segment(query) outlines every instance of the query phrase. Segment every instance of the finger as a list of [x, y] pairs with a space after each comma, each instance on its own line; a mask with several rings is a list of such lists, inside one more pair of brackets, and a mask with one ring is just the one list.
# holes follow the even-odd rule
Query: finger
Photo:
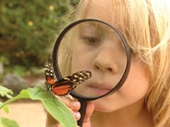
[[83, 125], [89, 123], [90, 123], [90, 118], [93, 112], [95, 107], [93, 102], [88, 102], [85, 114], [84, 118]]
[[80, 102], [76, 99], [71, 96], [72, 95], [68, 95], [63, 98], [63, 102], [70, 108], [75, 111], [78, 111], [80, 108]]
[[80, 102], [76, 100], [72, 100], [71, 102], [70, 100], [69, 107], [71, 110], [72, 108], [72, 112], [76, 120], [79, 120], [81, 115], [80, 116], [80, 112], [78, 111], [80, 108]]
[[70, 100], [69, 106], [72, 110], [77, 111], [80, 109], [80, 102], [76, 100], [72, 100], [71, 102]]
[[75, 99], [71, 97], [70, 96], [69, 94], [68, 96], [62, 97], [60, 97], [61, 100], [64, 104], [65, 102], [65, 104], [70, 110], [74, 116], [76, 120], [79, 120], [81, 115], [80, 114], [78, 111], [80, 108], [80, 102]]
[[63, 97], [57, 97], [68, 107], [71, 100], [69, 97], [65, 96]]

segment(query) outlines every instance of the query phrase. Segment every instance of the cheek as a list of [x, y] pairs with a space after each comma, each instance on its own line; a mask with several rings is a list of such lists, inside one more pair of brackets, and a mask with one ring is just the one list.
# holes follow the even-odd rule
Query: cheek
[[144, 65], [141, 63], [132, 62], [130, 71], [128, 76], [125, 82], [121, 88], [117, 91], [114, 93], [110, 95], [95, 101], [96, 107], [97, 110], [101, 111], [105, 110], [107, 112], [113, 111], [136, 103], [142, 100], [143, 101], [151, 86], [150, 83], [150, 77], [148, 72], [147, 74], [147, 69], [145, 69]]
[[81, 66], [82, 67], [84, 62], [83, 61], [82, 56], [83, 58], [83, 53], [74, 49], [74, 51], [72, 57], [72, 72], [77, 72], [75, 71], [80, 70]]
[[128, 76], [124, 84], [118, 92], [120, 95], [128, 99], [136, 99], [134, 98], [139, 99], [145, 97], [149, 90], [151, 86], [150, 81], [150, 74], [147, 72], [150, 72], [146, 69], [145, 65], [141, 62], [133, 62], [132, 60], [131, 68]]
[[71, 67], [72, 71], [72, 72], [76, 72], [82, 70], [89, 70], [92, 57], [92, 54], [88, 53], [83, 52], [85, 51], [79, 50], [75, 50], [72, 57], [72, 69]]

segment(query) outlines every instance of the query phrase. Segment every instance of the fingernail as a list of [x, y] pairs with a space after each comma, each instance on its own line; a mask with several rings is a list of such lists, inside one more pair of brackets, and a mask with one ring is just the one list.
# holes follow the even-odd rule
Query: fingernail
[[76, 120], [79, 120], [80, 118], [80, 113], [78, 112], [74, 112], [74, 116]]

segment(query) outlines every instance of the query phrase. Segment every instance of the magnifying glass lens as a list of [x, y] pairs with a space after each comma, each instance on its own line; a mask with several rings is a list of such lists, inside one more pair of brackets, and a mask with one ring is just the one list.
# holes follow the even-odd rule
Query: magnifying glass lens
[[120, 88], [125, 80], [127, 76], [129, 68], [129, 52], [128, 47], [125, 40], [122, 35], [117, 29], [106, 23], [98, 20], [81, 20], [72, 24], [65, 29], [61, 34], [58, 39], [54, 48], [53, 56], [54, 60], [54, 69], [57, 76], [61, 71], [61, 75], [57, 77], [60, 78], [74, 74], [83, 70], [86, 70], [92, 72], [92, 77], [84, 82], [80, 84], [76, 85], [75, 89], [71, 93], [73, 96], [88, 99], [86, 100], [95, 99], [101, 97], [110, 93], [114, 92]]

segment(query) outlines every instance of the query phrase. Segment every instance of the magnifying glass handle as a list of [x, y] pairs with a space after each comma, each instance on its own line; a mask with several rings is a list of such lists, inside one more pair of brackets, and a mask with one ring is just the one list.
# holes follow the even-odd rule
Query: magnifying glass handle
[[81, 117], [79, 121], [78, 119], [78, 122], [77, 122], [80, 127], [82, 127], [83, 122], [86, 109], [87, 103], [87, 101], [81, 100], [78, 101], [82, 104], [81, 105], [79, 112], [81, 113]]

